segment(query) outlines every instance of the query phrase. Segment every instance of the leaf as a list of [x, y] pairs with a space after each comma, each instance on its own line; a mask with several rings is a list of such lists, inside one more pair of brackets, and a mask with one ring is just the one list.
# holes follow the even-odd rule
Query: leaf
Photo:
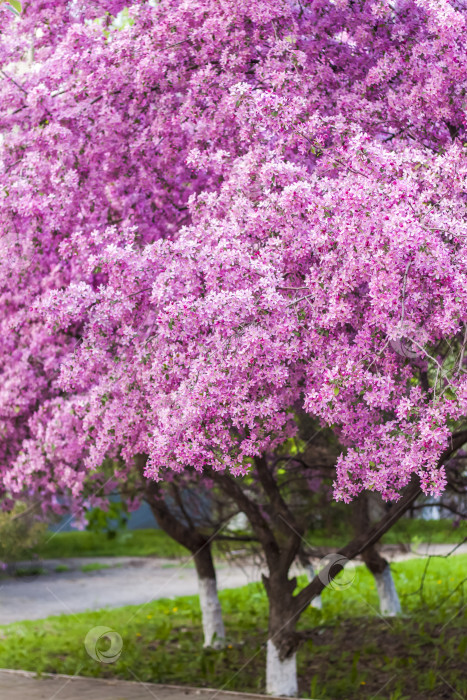
[[456, 393], [449, 387], [445, 389], [445, 395], [448, 399], [453, 400], [455, 400], [457, 397]]
[[338, 395], [340, 391], [339, 387], [335, 386], [334, 389], [334, 395], [336, 396]]
[[16, 15], [20, 15], [22, 11], [22, 6], [21, 2], [18, 1], [20, 0], [8, 0], [7, 5], [9, 6], [10, 10], [14, 12]]

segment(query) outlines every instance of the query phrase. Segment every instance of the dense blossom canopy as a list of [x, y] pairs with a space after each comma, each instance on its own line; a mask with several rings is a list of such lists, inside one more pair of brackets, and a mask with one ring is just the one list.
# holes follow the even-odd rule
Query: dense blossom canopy
[[467, 315], [465, 94], [467, 89], [466, 8], [462, 2], [433, 1], [269, 0], [164, 1], [135, 3], [113, 20], [128, 2], [26, 2], [20, 19], [5, 14], [1, 39], [1, 171], [2, 175], [1, 338], [0, 344], [2, 441], [0, 455], [5, 489], [39, 491], [47, 503], [64, 487], [78, 495], [87, 473], [109, 455], [149, 454], [147, 475], [161, 477], [163, 469], [212, 468], [243, 472], [252, 457], [271, 450], [296, 430], [296, 414], [304, 411], [335, 427], [346, 450], [337, 463], [336, 497], [348, 500], [364, 489], [374, 489], [393, 499], [416, 472], [426, 493], [440, 493], [446, 480], [437, 463], [451, 432], [467, 413], [464, 353]]

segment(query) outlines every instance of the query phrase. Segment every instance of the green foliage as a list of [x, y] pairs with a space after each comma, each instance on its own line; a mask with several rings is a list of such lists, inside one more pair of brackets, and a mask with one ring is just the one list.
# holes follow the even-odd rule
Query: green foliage
[[130, 16], [129, 11], [126, 6], [117, 16], [113, 24], [118, 30], [121, 30], [128, 26], [132, 26], [135, 20]]
[[20, 15], [22, 11], [22, 3], [18, 0], [0, 0], [0, 4], [6, 4], [7, 8], [15, 14]]
[[39, 565], [32, 565], [34, 566], [17, 567], [14, 571], [14, 575], [17, 577], [25, 577], [36, 576], [41, 575], [45, 573], [45, 569]]
[[117, 536], [118, 532], [124, 530], [128, 521], [128, 511], [125, 503], [121, 501], [109, 501], [106, 509], [94, 508], [86, 513], [87, 524], [87, 530], [92, 532], [101, 533], [105, 533], [110, 540]]
[[47, 525], [37, 519], [34, 510], [24, 503], [17, 503], [12, 511], [8, 512], [4, 512], [0, 511], [0, 562], [12, 562], [30, 558], [32, 552], [36, 550], [46, 531]]

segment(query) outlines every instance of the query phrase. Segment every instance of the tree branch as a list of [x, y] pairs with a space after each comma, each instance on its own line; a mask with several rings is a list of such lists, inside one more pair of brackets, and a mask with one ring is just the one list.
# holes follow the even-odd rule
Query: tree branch
[[219, 487], [233, 499], [239, 508], [247, 517], [255, 534], [262, 546], [270, 569], [274, 569], [278, 566], [280, 557], [280, 550], [273, 532], [260, 510], [259, 506], [246, 495], [235, 479], [228, 475], [211, 469], [209, 473], [214, 482], [218, 483]]

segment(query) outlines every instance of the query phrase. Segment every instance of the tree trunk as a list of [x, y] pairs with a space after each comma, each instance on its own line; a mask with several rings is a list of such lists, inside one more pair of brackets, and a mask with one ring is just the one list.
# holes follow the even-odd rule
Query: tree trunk
[[298, 693], [298, 684], [296, 660], [296, 656], [299, 643], [299, 637], [295, 631], [297, 616], [293, 598], [293, 592], [296, 587], [296, 579], [289, 580], [285, 573], [273, 572], [269, 577], [263, 576], [263, 581], [268, 596], [269, 608], [269, 617], [266, 671], [266, 692], [271, 695], [295, 697]]
[[223, 648], [225, 641], [225, 631], [222, 616], [221, 606], [218, 595], [216, 576], [212, 557], [210, 544], [207, 544], [194, 554], [194, 559], [198, 577], [198, 586], [204, 636], [204, 647], [211, 647], [216, 649]]
[[[367, 567], [374, 576], [379, 598], [381, 616], [395, 616], [401, 613], [401, 606], [392, 576], [389, 563], [379, 554], [373, 543], [362, 551], [362, 557]], [[371, 521], [371, 515], [380, 517], [383, 512], [388, 513], [387, 506], [380, 497], [370, 493], [363, 493], [359, 498], [354, 507], [354, 515], [357, 532], [364, 533], [370, 529]]]
[[269, 575], [263, 575], [263, 582], [268, 596], [269, 612], [266, 675], [266, 689], [268, 694], [279, 696], [297, 696], [298, 686], [296, 663], [296, 653], [301, 639], [295, 630], [297, 621], [302, 611], [293, 595], [297, 584], [296, 579], [288, 580], [288, 574], [290, 567], [299, 553], [301, 542], [301, 528], [296, 522], [294, 516], [283, 499], [273, 475], [273, 471], [264, 457], [255, 459], [255, 468], [263, 491], [272, 507], [274, 514], [273, 520], [282, 536], [282, 542], [280, 547], [271, 523], [254, 500], [240, 486], [241, 482], [213, 470], [210, 473], [212, 477], [246, 515], [254, 532], [262, 547], [267, 564]]
[[[311, 607], [321, 610], [322, 608], [322, 599], [321, 595], [317, 595], [319, 596], [314, 597], [310, 604]], [[306, 567], [307, 572], [308, 576], [310, 582], [315, 578], [315, 572], [313, 564], [309, 562]]]
[[280, 652], [273, 640], [269, 639], [267, 643], [266, 685], [266, 692], [271, 695], [295, 697], [298, 693], [298, 687], [296, 661], [296, 651], [282, 661], [280, 657]]
[[392, 575], [389, 563], [387, 564], [384, 570], [380, 573], [374, 574], [377, 589], [379, 597], [381, 614], [385, 616], [395, 616], [401, 614], [401, 607], [399, 599]]
[[191, 552], [196, 566], [205, 647], [223, 648], [225, 640], [225, 631], [222, 618], [222, 612], [217, 590], [216, 575], [212, 555], [210, 542], [205, 536], [198, 532], [187, 514], [187, 523], [175, 516], [164, 499], [164, 495], [158, 483], [154, 481], [146, 480], [146, 488], [145, 497], [160, 527], [171, 537]]
[[361, 554], [364, 561], [368, 568], [374, 576], [379, 597], [380, 607], [380, 611], [383, 616], [395, 616], [401, 613], [401, 607], [399, 599], [392, 575], [389, 563], [380, 555], [374, 547], [370, 547]]

